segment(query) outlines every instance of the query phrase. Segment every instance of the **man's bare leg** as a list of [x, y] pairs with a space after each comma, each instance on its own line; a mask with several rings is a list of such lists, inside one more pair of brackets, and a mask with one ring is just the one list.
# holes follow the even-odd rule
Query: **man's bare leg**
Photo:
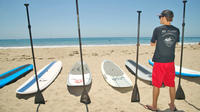
[[169, 103], [170, 109], [171, 110], [175, 110], [176, 108], [174, 103], [175, 99], [175, 87], [169, 87], [170, 101], [172, 102]]
[[153, 99], [152, 106], [148, 105], [147, 104], [145, 108], [149, 109], [150, 110], [157, 110], [157, 105], [158, 97], [160, 92], [160, 88], [153, 86]]

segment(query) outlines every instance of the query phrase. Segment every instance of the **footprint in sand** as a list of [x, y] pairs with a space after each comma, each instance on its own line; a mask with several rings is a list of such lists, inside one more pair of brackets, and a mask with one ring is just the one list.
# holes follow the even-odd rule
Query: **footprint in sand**
[[92, 56], [98, 56], [98, 54], [96, 53], [92, 53]]
[[79, 54], [79, 52], [77, 51], [73, 51], [73, 54]]
[[74, 56], [74, 54], [69, 54], [69, 56]]

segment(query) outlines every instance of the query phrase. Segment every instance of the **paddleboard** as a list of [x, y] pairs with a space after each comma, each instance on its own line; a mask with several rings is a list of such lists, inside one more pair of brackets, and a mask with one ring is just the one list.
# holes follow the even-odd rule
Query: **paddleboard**
[[[152, 69], [149, 68], [145, 66], [138, 63], [138, 74], [137, 75], [139, 79], [140, 77], [140, 79], [148, 81], [152, 81]], [[135, 75], [136, 75], [136, 62], [132, 60], [127, 60], [125, 63], [125, 65], [130, 72]]]
[[132, 83], [130, 79], [122, 70], [119, 66], [115, 64], [111, 61], [107, 60], [104, 60], [101, 65], [101, 68], [102, 74], [104, 78], [107, 82], [110, 85], [114, 87], [131, 87], [132, 85]]
[[[83, 86], [83, 82], [82, 69], [81, 62], [77, 62], [77, 64], [76, 62], [70, 71], [67, 79], [67, 86]], [[91, 72], [90, 71], [88, 66], [84, 61], [83, 63], [84, 69], [84, 73], [85, 85], [87, 85], [91, 84], [92, 80]]]
[[[39, 88], [41, 91], [43, 90], [53, 82], [59, 73], [62, 67], [62, 62], [60, 61], [55, 61], [51, 63], [42, 68], [37, 74], [38, 78]], [[21, 94], [29, 94], [36, 93], [38, 91], [36, 82], [36, 78], [34, 74], [31, 78], [30, 78], [16, 90], [16, 93]]]
[[[182, 71], [181, 75], [183, 76], [194, 77], [200, 77], [200, 72], [195, 70], [190, 69], [182, 67]], [[180, 66], [175, 65], [175, 73], [176, 75], [180, 75], [180, 71], [179, 73], [180, 69]], [[153, 61], [149, 59], [149, 61], [148, 59], [149, 64], [153, 66], [154, 64], [154, 62]]]
[[13, 81], [14, 81], [19, 78], [25, 75], [33, 69], [33, 65], [31, 64], [25, 64], [27, 65], [23, 65], [13, 69], [9, 71], [2, 74], [0, 74], [0, 88]]

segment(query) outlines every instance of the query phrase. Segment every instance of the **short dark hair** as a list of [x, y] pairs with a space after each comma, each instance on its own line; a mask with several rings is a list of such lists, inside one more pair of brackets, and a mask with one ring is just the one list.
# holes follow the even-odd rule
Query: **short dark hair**
[[173, 17], [174, 17], [173, 11], [166, 9], [168, 10], [163, 10], [161, 14], [160, 13], [159, 17], [166, 17], [167, 21], [173, 21]]

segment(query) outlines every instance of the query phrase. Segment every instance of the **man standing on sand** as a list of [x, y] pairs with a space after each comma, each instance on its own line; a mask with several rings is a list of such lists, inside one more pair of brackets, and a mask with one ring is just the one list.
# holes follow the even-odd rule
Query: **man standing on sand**
[[162, 83], [164, 83], [164, 85], [169, 87], [170, 101], [169, 106], [171, 111], [175, 111], [176, 109], [174, 102], [175, 100], [175, 80], [174, 82], [175, 76], [175, 67], [174, 63], [175, 53], [175, 47], [177, 42], [179, 42], [179, 37], [180, 33], [178, 28], [174, 27], [171, 23], [173, 19], [174, 15], [172, 11], [170, 10], [163, 10], [161, 14], [159, 15], [160, 23], [160, 24], [164, 24], [154, 29], [153, 35], [151, 41], [151, 46], [156, 46], [154, 54], [152, 61], [154, 62], [152, 77], [153, 91], [153, 101], [151, 106], [149, 105], [147, 105], [144, 107], [150, 110], [155, 111], [158, 109], [157, 106], [157, 102], [160, 91], [160, 86], [161, 88]]

